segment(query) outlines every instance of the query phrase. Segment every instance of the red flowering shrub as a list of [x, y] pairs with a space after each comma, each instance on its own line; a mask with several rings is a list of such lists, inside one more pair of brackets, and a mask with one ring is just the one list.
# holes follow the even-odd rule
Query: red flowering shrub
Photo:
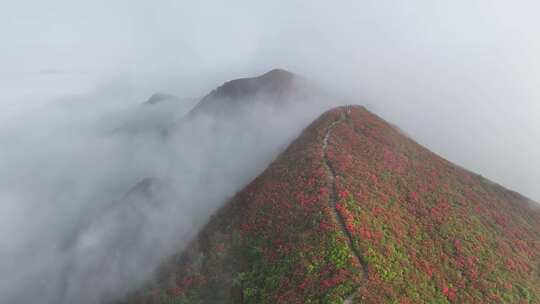
[[177, 303], [342, 303], [346, 297], [357, 303], [540, 303], [540, 212], [530, 207], [526, 199], [448, 162], [419, 145], [379, 118], [359, 106], [331, 110], [318, 119], [276, 159], [274, 163], [242, 191], [217, 214], [183, 254], [173, 257], [161, 270], [154, 289], [134, 295], [132, 303]]

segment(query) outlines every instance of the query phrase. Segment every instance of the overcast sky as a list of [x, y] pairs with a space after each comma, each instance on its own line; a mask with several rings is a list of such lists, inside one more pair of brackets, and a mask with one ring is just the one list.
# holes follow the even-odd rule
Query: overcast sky
[[421, 143], [446, 158], [540, 201], [540, 39], [539, 2], [530, 0], [380, 1], [185, 1], [98, 0], [90, 1], [54, 0], [47, 1], [0, 0], [0, 120], [25, 118], [19, 114], [63, 97], [108, 92], [129, 96], [133, 103], [142, 101], [153, 91], [165, 91], [188, 97], [202, 95], [225, 80], [258, 74], [274, 67], [282, 67], [314, 79], [332, 88], [348, 94], [405, 130]]

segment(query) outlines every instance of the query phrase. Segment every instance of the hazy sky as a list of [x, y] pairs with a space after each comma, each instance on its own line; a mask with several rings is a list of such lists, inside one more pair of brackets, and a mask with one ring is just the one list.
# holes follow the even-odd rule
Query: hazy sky
[[540, 22], [537, 16], [540, 6], [537, 1], [468, 0], [446, 1], [268, 1], [145, 1], [135, 0], [109, 1], [27, 0], [13, 1], [1, 0], [0, 5], [0, 46], [1, 120], [66, 95], [81, 95], [104, 91], [131, 97], [137, 103], [153, 91], [166, 91], [185, 96], [199, 96], [225, 80], [259, 73], [274, 67], [282, 67], [307, 76], [354, 96], [361, 103], [371, 104], [373, 110], [400, 126], [420, 142], [449, 159], [540, 201], [540, 92]]
[[[180, 103], [148, 107], [139, 105], [154, 92], [172, 93], [182, 97], [200, 97], [227, 80], [261, 74], [273, 68], [284, 68], [312, 79], [370, 109], [407, 132], [420, 143], [452, 161], [540, 201], [540, 21], [540, 2], [496, 0], [296, 1], [146, 1], [0, 0], [0, 303], [97, 303], [100, 298], [121, 295], [146, 279], [159, 262], [195, 234], [210, 213], [262, 170], [300, 130], [330, 105], [325, 101], [301, 100], [288, 109], [258, 105], [230, 120], [201, 119], [172, 129], [166, 140], [155, 128], [173, 124], [191, 105]], [[135, 184], [147, 177], [164, 178], [163, 185], [173, 184], [173, 190], [150, 205], [125, 195]]]

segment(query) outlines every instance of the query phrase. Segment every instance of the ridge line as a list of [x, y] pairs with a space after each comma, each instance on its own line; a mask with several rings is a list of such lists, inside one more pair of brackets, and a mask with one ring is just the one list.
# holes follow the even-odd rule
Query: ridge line
[[[329, 177], [331, 183], [330, 200], [334, 215], [336, 218], [341, 230], [346, 238], [348, 246], [353, 254], [353, 258], [356, 259], [361, 266], [364, 280], [368, 280], [368, 275], [367, 264], [358, 251], [353, 245], [353, 238], [349, 231], [346, 229], [345, 220], [339, 212], [336, 205], [338, 200], [337, 188], [335, 180], [336, 180], [336, 172], [329, 159], [327, 151], [329, 138], [336, 125], [343, 122], [347, 119], [351, 109], [347, 107], [340, 112], [339, 118], [333, 122], [327, 127], [325, 135], [323, 139], [323, 157], [324, 165], [330, 174]], [[344, 304], [351, 304], [358, 291], [356, 290], [343, 301]]]

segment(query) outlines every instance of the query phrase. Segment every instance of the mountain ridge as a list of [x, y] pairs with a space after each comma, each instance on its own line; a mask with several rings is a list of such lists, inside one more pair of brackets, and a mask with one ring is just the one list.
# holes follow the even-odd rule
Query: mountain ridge
[[214, 117], [231, 117], [239, 111], [245, 111], [247, 108], [262, 105], [270, 107], [288, 107], [294, 105], [298, 105], [298, 101], [321, 102], [328, 102], [328, 100], [345, 99], [341, 97], [337, 97], [318, 86], [317, 84], [302, 76], [283, 69], [274, 69], [259, 76], [235, 79], [224, 83], [202, 98], [199, 102], [190, 112], [186, 117], [193, 117], [201, 115], [208, 115]]
[[[350, 113], [350, 109], [346, 106], [345, 110], [340, 113], [339, 118], [330, 124], [326, 130], [323, 140], [322, 150], [323, 152], [323, 162], [329, 174], [328, 176], [330, 181], [330, 198], [331, 204], [334, 210], [335, 220], [346, 237], [346, 241], [354, 259], [357, 264], [361, 265], [364, 280], [368, 280], [368, 270], [366, 261], [353, 245], [353, 238], [350, 233], [346, 228], [346, 221], [340, 213], [337, 206], [339, 199], [336, 183], [337, 174], [328, 156], [328, 141], [333, 128], [340, 123], [344, 122], [347, 117]], [[344, 300], [344, 304], [351, 303], [356, 293], [354, 292]]]
[[377, 116], [358, 105], [331, 109], [316, 120], [265, 170], [212, 217], [208, 224], [186, 249], [163, 264], [155, 284], [144, 291], [132, 295], [128, 303], [167, 303], [174, 300], [180, 303], [434, 303], [536, 303], [540, 289], [539, 259], [540, 245], [540, 213], [525, 198], [447, 161], [419, 145]]

